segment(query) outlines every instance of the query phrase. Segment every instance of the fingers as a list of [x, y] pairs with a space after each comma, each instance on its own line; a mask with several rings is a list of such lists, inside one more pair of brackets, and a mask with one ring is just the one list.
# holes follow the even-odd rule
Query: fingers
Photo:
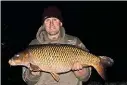
[[75, 62], [72, 68], [72, 70], [81, 70], [82, 69], [82, 65], [80, 63], [76, 62], [76, 64]]
[[32, 75], [40, 75], [40, 72], [31, 72]]

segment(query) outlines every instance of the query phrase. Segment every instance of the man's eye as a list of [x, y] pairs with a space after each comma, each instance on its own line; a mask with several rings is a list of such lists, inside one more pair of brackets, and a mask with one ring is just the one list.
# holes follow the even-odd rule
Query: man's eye
[[50, 20], [48, 19], [45, 21], [48, 22]]

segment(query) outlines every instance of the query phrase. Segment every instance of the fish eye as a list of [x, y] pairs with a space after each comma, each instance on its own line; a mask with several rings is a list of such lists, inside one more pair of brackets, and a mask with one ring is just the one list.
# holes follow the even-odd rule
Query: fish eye
[[16, 57], [19, 57], [21, 55], [17, 54]]

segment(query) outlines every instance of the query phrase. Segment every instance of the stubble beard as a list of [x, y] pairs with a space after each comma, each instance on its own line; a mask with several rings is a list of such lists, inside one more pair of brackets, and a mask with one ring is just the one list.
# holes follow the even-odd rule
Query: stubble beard
[[48, 34], [52, 41], [53, 40], [57, 40], [60, 34], [60, 31], [57, 32], [52, 34], [53, 33], [48, 33]]
[[55, 33], [48, 33], [48, 35], [53, 36], [54, 36], [60, 33], [60, 31], [59, 31]]

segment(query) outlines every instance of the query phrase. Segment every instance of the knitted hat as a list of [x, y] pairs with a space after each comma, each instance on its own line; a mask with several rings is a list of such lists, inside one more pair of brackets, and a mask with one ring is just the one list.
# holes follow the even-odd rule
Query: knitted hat
[[48, 18], [53, 17], [57, 18], [62, 22], [63, 19], [62, 18], [61, 11], [55, 6], [50, 6], [47, 8], [45, 8], [43, 13], [42, 18], [43, 21]]

